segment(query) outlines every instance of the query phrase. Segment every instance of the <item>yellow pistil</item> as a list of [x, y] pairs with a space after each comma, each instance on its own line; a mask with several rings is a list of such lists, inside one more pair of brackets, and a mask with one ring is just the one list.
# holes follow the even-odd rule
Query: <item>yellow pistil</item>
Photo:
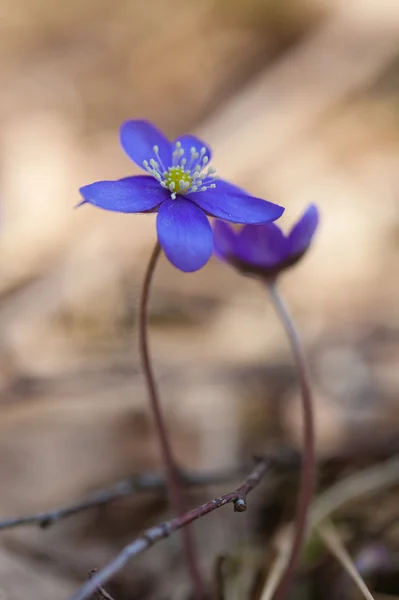
[[203, 192], [209, 189], [214, 189], [216, 186], [215, 182], [218, 178], [213, 167], [206, 168], [209, 158], [206, 154], [206, 148], [202, 147], [199, 151], [194, 147], [190, 147], [190, 159], [186, 158], [181, 144], [178, 140], [175, 145], [175, 149], [172, 154], [172, 166], [166, 167], [163, 163], [159, 154], [159, 148], [155, 145], [153, 149], [156, 159], [152, 158], [143, 161], [143, 166], [146, 171], [159, 182], [162, 187], [170, 191], [170, 197], [176, 200], [176, 195], [188, 193]]
[[167, 188], [174, 194], [182, 192], [189, 189], [193, 182], [193, 178], [187, 170], [180, 166], [175, 166], [173, 167], [169, 167], [164, 180]]

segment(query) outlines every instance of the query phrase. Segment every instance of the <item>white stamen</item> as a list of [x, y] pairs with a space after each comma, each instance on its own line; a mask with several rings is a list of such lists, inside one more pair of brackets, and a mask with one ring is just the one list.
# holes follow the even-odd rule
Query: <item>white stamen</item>
[[190, 150], [190, 155], [191, 153], [190, 159], [188, 165], [188, 169], [191, 170], [193, 164], [197, 159], [199, 156], [199, 155], [196, 150], [195, 147], [191, 147]]
[[175, 146], [175, 150], [172, 153], [172, 164], [173, 166], [177, 166], [179, 157], [180, 157], [180, 148], [181, 146], [180, 142], [177, 142]]
[[159, 146], [154, 145], [153, 149], [156, 159], [152, 158], [143, 161], [143, 165], [145, 170], [160, 183], [163, 188], [168, 190], [172, 199], [176, 199], [177, 195], [186, 193], [203, 192], [209, 189], [213, 189], [217, 187], [214, 182], [218, 179], [216, 171], [213, 167], [209, 167], [204, 171], [209, 161], [207, 150], [204, 146], [198, 149], [194, 146], [190, 148], [190, 158], [184, 157], [185, 151], [180, 141], [176, 141], [172, 154], [172, 163], [167, 169], [163, 163], [159, 154]]
[[[163, 164], [159, 154], [159, 148], [157, 145], [153, 145], [153, 150], [158, 161], [160, 166], [161, 166], [162, 171], [167, 171], [167, 170]], [[150, 163], [151, 165], [151, 160]]]

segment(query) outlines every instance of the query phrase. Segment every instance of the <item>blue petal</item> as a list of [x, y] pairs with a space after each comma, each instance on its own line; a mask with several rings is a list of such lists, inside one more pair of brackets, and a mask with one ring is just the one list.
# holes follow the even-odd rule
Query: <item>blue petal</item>
[[307, 209], [304, 214], [291, 231], [288, 237], [289, 249], [289, 255], [294, 256], [299, 255], [306, 251], [311, 242], [319, 222], [319, 213], [317, 207], [312, 204]]
[[274, 267], [284, 260], [287, 250], [287, 241], [283, 233], [278, 226], [273, 223], [259, 225], [246, 225], [241, 231], [238, 237], [237, 244], [237, 258], [243, 261], [257, 266], [266, 267]]
[[135, 176], [113, 181], [100, 181], [83, 187], [79, 190], [84, 199], [84, 202], [88, 202], [100, 208], [112, 211], [127, 213], [132, 213], [145, 212], [153, 209], [169, 197], [169, 193], [153, 178], [149, 176]]
[[143, 169], [143, 161], [153, 159], [159, 162], [154, 150], [154, 146], [158, 146], [159, 151], [159, 155], [163, 165], [160, 165], [161, 171], [165, 170], [171, 165], [172, 159], [172, 153], [171, 144], [167, 137], [153, 125], [149, 122], [144, 120], [130, 120], [122, 124], [120, 131], [120, 139], [122, 147], [131, 159], [139, 166]]
[[[187, 164], [189, 164], [191, 155], [191, 148], [195, 148], [198, 154], [202, 150], [200, 149], [204, 148], [206, 152], [202, 155], [208, 157], [208, 162], [210, 162], [212, 156], [210, 147], [201, 140], [195, 136], [188, 134], [177, 138], [173, 141], [172, 146], [174, 147], [177, 142], [180, 142], [181, 146], [184, 151], [183, 157], [187, 159]], [[195, 166], [195, 162], [192, 164]]]
[[237, 234], [230, 225], [222, 221], [218, 220], [213, 224], [214, 248], [214, 252], [217, 257], [222, 260], [228, 260], [229, 256], [235, 256], [235, 249], [237, 242]]
[[208, 262], [213, 250], [213, 238], [211, 226], [203, 211], [189, 201], [181, 197], [174, 200], [168, 199], [161, 206], [157, 218], [157, 232], [160, 243], [169, 261], [180, 270], [187, 272], [192, 272], [198, 270]]
[[284, 213], [284, 208], [280, 206], [264, 200], [247, 195], [234, 185], [222, 180], [217, 180], [215, 189], [209, 189], [203, 192], [198, 192], [184, 195], [193, 202], [194, 202], [210, 215], [233, 223], [254, 224], [266, 223], [277, 219]]

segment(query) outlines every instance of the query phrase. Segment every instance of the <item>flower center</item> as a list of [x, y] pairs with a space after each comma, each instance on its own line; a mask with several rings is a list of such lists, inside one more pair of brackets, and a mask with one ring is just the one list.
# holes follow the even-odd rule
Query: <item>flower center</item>
[[146, 171], [158, 181], [160, 185], [171, 192], [171, 198], [175, 199], [177, 194], [184, 194], [204, 191], [216, 187], [215, 181], [218, 179], [215, 169], [207, 166], [209, 159], [206, 155], [206, 148], [202, 147], [199, 151], [194, 147], [190, 147], [190, 158], [184, 157], [185, 151], [182, 147], [180, 142], [176, 142], [175, 148], [172, 154], [172, 165], [165, 166], [160, 158], [158, 145], [153, 147], [155, 158], [143, 161], [143, 165]]
[[164, 179], [167, 188], [176, 193], [182, 192], [190, 188], [192, 184], [193, 180], [190, 171], [186, 170], [181, 166], [174, 167], [169, 167]]

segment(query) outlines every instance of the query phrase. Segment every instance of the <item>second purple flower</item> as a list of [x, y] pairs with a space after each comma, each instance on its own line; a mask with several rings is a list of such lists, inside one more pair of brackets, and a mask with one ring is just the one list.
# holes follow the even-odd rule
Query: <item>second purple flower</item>
[[287, 235], [274, 223], [258, 225], [246, 225], [240, 231], [236, 231], [225, 223], [217, 222], [214, 227], [214, 241], [215, 253], [219, 259], [225, 261], [243, 273], [260, 277], [266, 279], [272, 279], [287, 269], [293, 266], [305, 255], [311, 244], [319, 223], [319, 212], [316, 206], [311, 204]]

